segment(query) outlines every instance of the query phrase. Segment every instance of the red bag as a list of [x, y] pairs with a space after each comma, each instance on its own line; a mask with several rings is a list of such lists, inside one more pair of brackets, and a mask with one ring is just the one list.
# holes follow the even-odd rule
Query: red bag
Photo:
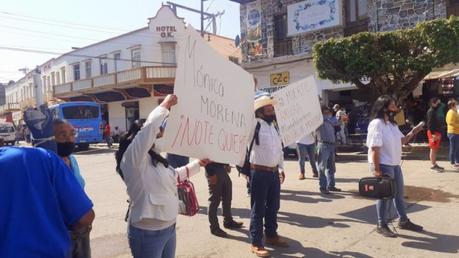
[[178, 191], [179, 207], [179, 214], [185, 215], [188, 216], [194, 216], [199, 210], [199, 206], [197, 198], [195, 192], [194, 186], [192, 182], [188, 180], [189, 176], [189, 171], [187, 167], [186, 166], [187, 177], [184, 181], [180, 181], [180, 177], [177, 178], [178, 183], [177, 184]]

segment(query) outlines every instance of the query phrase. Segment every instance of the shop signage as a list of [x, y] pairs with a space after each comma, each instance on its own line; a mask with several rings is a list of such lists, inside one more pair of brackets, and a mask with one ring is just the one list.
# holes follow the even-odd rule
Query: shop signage
[[285, 85], [289, 84], [289, 72], [281, 72], [279, 73], [274, 73], [270, 75], [270, 82], [271, 86], [274, 86]]
[[160, 36], [163, 38], [171, 37], [175, 36], [172, 34], [176, 32], [176, 30], [175, 26], [157, 26], [156, 28], [156, 32], [160, 33]]
[[337, 26], [341, 24], [341, 15], [342, 9], [339, 0], [309, 0], [293, 4], [288, 6], [288, 36], [293, 36], [299, 34], [327, 28]]

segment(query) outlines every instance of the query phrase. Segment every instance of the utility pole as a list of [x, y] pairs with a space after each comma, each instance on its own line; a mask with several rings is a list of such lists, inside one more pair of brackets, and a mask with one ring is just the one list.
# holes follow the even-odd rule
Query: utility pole
[[201, 0], [201, 13], [200, 11], [201, 19], [201, 37], [204, 37], [204, 1], [206, 0]]
[[[201, 9], [199, 10], [195, 9], [182, 5], [171, 2], [168, 1], [167, 4], [170, 5], [175, 14], [177, 14], [177, 7], [185, 10], [193, 12], [198, 13], [201, 15], [201, 36], [203, 37], [205, 32], [204, 23], [205, 20], [211, 19], [212, 21], [213, 33], [215, 34], [217, 33], [216, 22], [216, 18], [223, 15], [225, 13], [224, 9], [222, 12], [217, 12], [216, 14], [208, 13], [204, 11], [204, 2], [209, 0], [200, 0], [201, 2]], [[212, 23], [209, 23], [207, 27], [211, 24]]]

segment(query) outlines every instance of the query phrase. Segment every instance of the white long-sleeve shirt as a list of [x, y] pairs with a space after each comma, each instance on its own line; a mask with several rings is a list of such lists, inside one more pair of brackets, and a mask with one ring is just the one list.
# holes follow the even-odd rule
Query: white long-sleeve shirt
[[156, 137], [159, 131], [159, 127], [164, 119], [168, 114], [168, 110], [158, 105], [150, 114], [142, 129], [137, 134], [127, 149], [123, 156], [120, 166], [123, 172], [124, 178], [126, 184], [131, 206], [130, 212], [129, 223], [140, 228], [152, 230], [158, 230], [163, 229], [175, 223], [176, 217], [178, 213], [178, 208], [177, 177], [183, 180], [187, 178], [187, 167], [190, 176], [198, 173], [200, 169], [198, 160], [193, 162], [185, 166], [175, 169], [170, 167], [166, 168], [163, 164], [158, 162], [157, 167], [153, 166], [150, 156], [148, 152], [156, 141]]
[[[283, 154], [282, 141], [280, 136], [273, 124], [269, 124], [260, 118], [255, 119], [260, 123], [259, 138], [259, 145], [254, 141], [249, 160], [251, 164], [259, 165], [269, 167], [274, 167], [279, 166], [280, 169], [283, 170]], [[252, 132], [249, 138], [251, 140], [253, 137], [254, 133]]]

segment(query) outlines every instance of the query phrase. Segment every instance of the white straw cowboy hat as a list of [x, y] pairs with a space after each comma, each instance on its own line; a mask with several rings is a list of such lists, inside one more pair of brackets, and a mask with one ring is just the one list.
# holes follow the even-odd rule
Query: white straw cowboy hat
[[257, 91], [255, 94], [254, 109], [254, 110], [258, 110], [260, 108], [265, 106], [272, 105], [274, 106], [275, 102], [275, 101], [271, 95], [269, 93], [261, 91]]

